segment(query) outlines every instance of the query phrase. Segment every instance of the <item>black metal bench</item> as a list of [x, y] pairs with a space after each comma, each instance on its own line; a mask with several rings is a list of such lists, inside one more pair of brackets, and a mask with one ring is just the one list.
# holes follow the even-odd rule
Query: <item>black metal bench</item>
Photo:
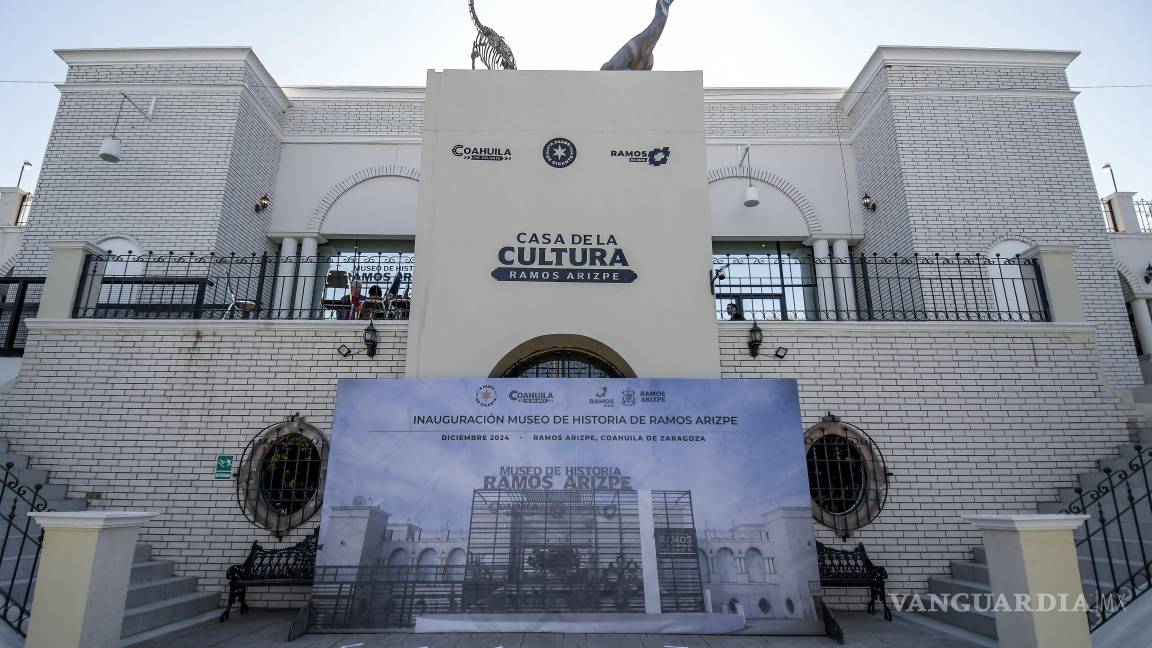
[[878, 598], [883, 603], [885, 620], [891, 621], [892, 617], [885, 591], [885, 582], [888, 576], [885, 569], [872, 563], [868, 556], [862, 543], [850, 551], [834, 549], [817, 542], [817, 551], [821, 583], [822, 587], [842, 587], [846, 588], [859, 587], [868, 588], [870, 593], [868, 608], [869, 614], [875, 614], [875, 603]]
[[280, 549], [266, 549], [257, 542], [253, 543], [244, 562], [228, 568], [226, 574], [229, 585], [228, 604], [220, 619], [222, 622], [229, 619], [232, 606], [239, 599], [241, 615], [246, 614], [249, 608], [246, 602], [247, 587], [258, 586], [266, 587], [312, 585], [315, 569], [317, 546], [317, 534], [314, 533], [295, 545]]

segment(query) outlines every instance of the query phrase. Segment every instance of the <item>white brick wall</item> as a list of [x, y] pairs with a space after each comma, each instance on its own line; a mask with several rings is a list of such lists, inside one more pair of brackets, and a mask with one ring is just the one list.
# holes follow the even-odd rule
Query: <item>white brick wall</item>
[[[966, 514], [986, 512], [1035, 512], [1037, 501], [1055, 501], [1058, 487], [1072, 487], [1078, 474], [1094, 470], [1097, 458], [1114, 456], [1114, 447], [1129, 440], [1127, 407], [1118, 400], [1099, 361], [1091, 327], [1071, 328], [1043, 325], [825, 324], [764, 325], [764, 354], [755, 360], [747, 355], [747, 324], [721, 324], [720, 340], [724, 378], [793, 378], [798, 381], [804, 425], [812, 426], [830, 411], [867, 432], [876, 441], [893, 475], [887, 504], [879, 519], [844, 543], [818, 525], [820, 540], [842, 548], [863, 541], [872, 557], [889, 570], [892, 591], [924, 591], [928, 576], [947, 573], [949, 560], [970, 559], [969, 548], [980, 543], [979, 532], [960, 518]], [[789, 349], [785, 361], [772, 356], [778, 345]]]
[[[73, 65], [69, 69], [38, 182], [36, 207], [25, 233], [15, 274], [36, 275], [45, 272], [51, 240], [100, 239], [115, 235], [132, 235], [146, 252], [260, 252], [269, 248], [266, 239], [268, 212], [257, 216], [252, 209], [259, 196], [273, 193], [279, 158], [279, 136], [274, 130], [279, 111], [247, 63], [238, 61], [231, 63], [197, 63]], [[153, 95], [157, 97], [156, 113], [151, 123], [126, 103], [116, 130], [124, 151], [122, 162], [112, 164], [97, 159], [101, 139], [112, 134], [123, 91], [145, 108]]]
[[[247, 521], [236, 503], [235, 481], [214, 481], [213, 471], [216, 454], [241, 454], [248, 442], [264, 428], [297, 412], [329, 435], [336, 382], [340, 378], [394, 378], [403, 375], [406, 327], [379, 322], [381, 342], [376, 358], [357, 355], [345, 359], [336, 352], [340, 344], [361, 347], [362, 323], [231, 324], [169, 321], [124, 329], [107, 322], [85, 322], [73, 329], [32, 330], [20, 379], [3, 401], [0, 432], [15, 452], [27, 453], [35, 466], [51, 470], [51, 482], [67, 484], [69, 496], [81, 498], [92, 490], [103, 494], [90, 508], [145, 510], [161, 514], [144, 530], [140, 541], [151, 543], [158, 558], [177, 561], [179, 573], [199, 577], [201, 588], [222, 589], [225, 568], [242, 560], [253, 540], [275, 544], [296, 542], [310, 532], [317, 520], [280, 541]], [[281, 600], [286, 593], [273, 591], [264, 600]]]
[[865, 216], [865, 240], [858, 250], [867, 253], [987, 253], [995, 243], [1010, 238], [1033, 243], [1075, 245], [1078, 277], [1087, 317], [1097, 326], [1100, 350], [1113, 385], [1121, 389], [1142, 384], [1112, 252], [1100, 223], [1099, 204], [1072, 97], [1062, 68], [912, 65], [895, 63], [882, 67], [852, 110], [861, 188], [878, 200], [879, 210]]
[[[829, 410], [873, 436], [894, 474], [887, 507], [876, 522], [856, 536], [891, 573], [893, 591], [923, 590], [928, 575], [944, 573], [950, 560], [965, 557], [979, 535], [959, 518], [967, 512], [1034, 511], [1037, 501], [1054, 500], [1057, 492], [1128, 438], [1126, 411], [1109, 387], [1100, 366], [1090, 327], [906, 324], [766, 324], [765, 354], [755, 360], [746, 355], [747, 324], [723, 323], [719, 332], [724, 378], [797, 378], [805, 426], [814, 424]], [[21, 376], [0, 406], [0, 434], [77, 498], [92, 490], [103, 494], [93, 507], [157, 511], [161, 514], [142, 534], [160, 558], [176, 560], [180, 573], [199, 576], [202, 587], [220, 588], [225, 567], [240, 560], [253, 540], [278, 542], [246, 520], [237, 506], [233, 482], [212, 480], [216, 454], [237, 454], [265, 427], [297, 411], [329, 435], [336, 380], [341, 377], [399, 378], [403, 374], [406, 327], [384, 322], [379, 356], [343, 358], [335, 351], [340, 344], [359, 345], [359, 323], [133, 322], [85, 321], [33, 326]], [[777, 345], [790, 349], [783, 362], [771, 354]], [[309, 531], [303, 528], [282, 542], [293, 542]], [[840, 543], [821, 529], [825, 542]]]

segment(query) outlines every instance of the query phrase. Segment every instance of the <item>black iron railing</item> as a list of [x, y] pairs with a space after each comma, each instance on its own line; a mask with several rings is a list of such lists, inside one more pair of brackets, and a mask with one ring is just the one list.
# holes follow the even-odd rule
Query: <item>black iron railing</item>
[[712, 286], [717, 317], [722, 320], [879, 321], [998, 321], [1037, 322], [1050, 321], [1050, 314], [1038, 261], [1020, 257], [942, 255], [882, 256], [877, 254], [825, 259], [778, 254], [724, 254], [713, 256]]
[[5, 277], [0, 279], [0, 343], [0, 356], [11, 356], [23, 354], [28, 333], [25, 320], [36, 317], [38, 311], [45, 279], [41, 277]]
[[1090, 627], [1094, 631], [1121, 612], [1127, 604], [1146, 593], [1152, 586], [1152, 490], [1149, 486], [1149, 465], [1152, 461], [1152, 448], [1135, 445], [1136, 455], [1122, 470], [1102, 469], [1106, 477], [1093, 489], [1074, 488], [1077, 498], [1063, 513], [1088, 515], [1086, 526], [1077, 531], [1077, 549], [1089, 612]]
[[0, 597], [4, 622], [22, 635], [26, 635], [30, 614], [35, 575], [38, 567], [43, 540], [43, 531], [28, 514], [32, 512], [50, 511], [47, 500], [41, 495], [42, 484], [31, 485], [21, 484], [13, 462], [7, 462], [3, 467], [3, 484], [0, 488], [0, 523], [3, 527], [3, 539], [0, 543]]
[[78, 318], [123, 319], [403, 319], [409, 318], [413, 257], [408, 253], [349, 256], [282, 257], [268, 254], [235, 255], [155, 254], [127, 255], [88, 255], [74, 310]]

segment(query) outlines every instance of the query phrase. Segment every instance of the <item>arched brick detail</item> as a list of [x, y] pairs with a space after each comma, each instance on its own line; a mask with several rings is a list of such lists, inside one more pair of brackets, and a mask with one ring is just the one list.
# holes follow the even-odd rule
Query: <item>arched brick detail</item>
[[1119, 275], [1128, 284], [1121, 287], [1125, 289], [1125, 298], [1134, 297], [1143, 297], [1152, 290], [1143, 280], [1143, 271], [1137, 272], [1124, 263], [1118, 260], [1116, 266]]
[[322, 224], [329, 210], [342, 195], [353, 187], [368, 180], [383, 177], [400, 177], [420, 182], [420, 171], [414, 168], [400, 165], [385, 165], [366, 168], [340, 181], [329, 190], [314, 209], [309, 229], [314, 232], [319, 233]]
[[822, 226], [815, 210], [805, 196], [794, 186], [788, 181], [774, 173], [761, 169], [735, 166], [718, 168], [708, 172], [708, 183], [711, 184], [725, 179], [736, 178], [747, 179], [750, 174], [752, 179], [771, 186], [785, 194], [797, 207], [805, 220], [810, 231], [814, 233], [822, 230]]

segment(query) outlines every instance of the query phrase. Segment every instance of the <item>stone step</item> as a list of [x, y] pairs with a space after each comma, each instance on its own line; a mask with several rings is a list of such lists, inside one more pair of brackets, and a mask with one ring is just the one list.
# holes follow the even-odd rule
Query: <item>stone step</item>
[[[29, 460], [26, 455], [11, 453], [4, 451], [0, 453], [0, 466], [5, 466], [9, 463], [14, 464], [8, 469], [17, 468], [22, 469], [28, 467]], [[0, 469], [0, 474], [2, 474], [2, 469]]]
[[965, 561], [952, 561], [950, 564], [952, 577], [956, 579], [983, 584], [987, 586], [989, 582], [988, 569], [987, 564]]
[[5, 439], [0, 439], [0, 452], [7, 452], [9, 449], [9, 442]]
[[148, 562], [152, 562], [152, 548], [150, 544], [142, 543], [138, 543], [134, 550], [133, 563]]
[[975, 611], [960, 612], [950, 608], [946, 610], [917, 612], [928, 618], [946, 623], [983, 636], [995, 639], [996, 635], [995, 617], [990, 613]]
[[211, 611], [216, 611], [219, 603], [219, 594], [211, 592], [194, 592], [126, 609], [123, 622], [121, 637], [124, 638], [151, 630]]
[[197, 625], [209, 623], [218, 623], [220, 614], [217, 608], [210, 611], [130, 636], [121, 638], [120, 648], [131, 648], [146, 642], [178, 632]]
[[951, 595], [960, 594], [990, 594], [991, 590], [988, 584], [965, 580], [952, 577], [936, 576], [929, 577], [929, 592], [937, 594], [947, 594]]
[[147, 561], [134, 563], [131, 568], [130, 584], [135, 584], [171, 577], [174, 570], [174, 564], [169, 561]]
[[131, 608], [166, 599], [197, 592], [197, 578], [188, 576], [169, 576], [171, 577], [157, 579], [133, 584], [129, 586], [126, 602], [126, 607]]
[[973, 547], [973, 558], [972, 562], [980, 564], [987, 564], [986, 549], [981, 545]]

